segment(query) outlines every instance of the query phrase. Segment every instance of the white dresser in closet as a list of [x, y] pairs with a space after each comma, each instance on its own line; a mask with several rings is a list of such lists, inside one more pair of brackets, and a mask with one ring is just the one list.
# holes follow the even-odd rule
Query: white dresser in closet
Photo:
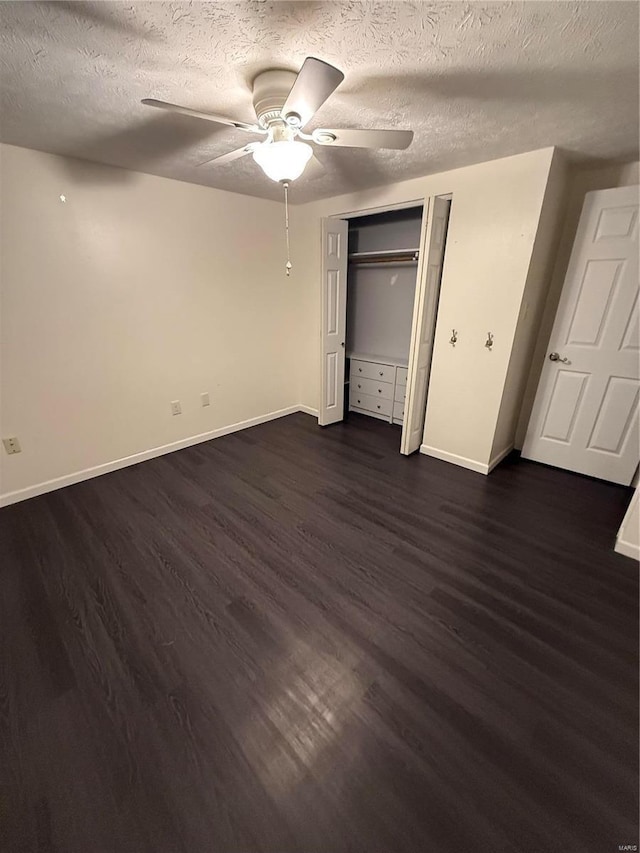
[[404, 406], [406, 394], [407, 372], [407, 359], [394, 359], [376, 355], [355, 353], [350, 353], [349, 393], [349, 410], [381, 419], [393, 423], [402, 423], [404, 418]]

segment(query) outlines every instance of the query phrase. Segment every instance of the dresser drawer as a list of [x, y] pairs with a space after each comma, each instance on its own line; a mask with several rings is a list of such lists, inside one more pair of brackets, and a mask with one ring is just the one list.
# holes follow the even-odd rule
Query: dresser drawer
[[394, 422], [403, 421], [404, 419], [404, 403], [400, 402], [395, 402], [393, 408], [393, 418]]
[[396, 373], [396, 384], [402, 386], [406, 386], [407, 382], [408, 368], [398, 367]]
[[354, 376], [376, 380], [380, 382], [393, 383], [394, 379], [395, 368], [391, 366], [377, 363], [357, 360], [352, 359], [350, 375], [353, 380]]
[[351, 389], [350, 394], [350, 406], [369, 411], [378, 414], [387, 415], [391, 415], [393, 403], [390, 399], [379, 398], [371, 395], [357, 393], [355, 389]]
[[351, 378], [351, 383], [353, 390], [360, 394], [364, 394], [385, 399], [391, 400], [393, 395], [393, 385], [390, 383], [376, 381], [359, 376]]
[[396, 384], [395, 389], [395, 395], [394, 397], [395, 401], [403, 404], [406, 399], [406, 386]]

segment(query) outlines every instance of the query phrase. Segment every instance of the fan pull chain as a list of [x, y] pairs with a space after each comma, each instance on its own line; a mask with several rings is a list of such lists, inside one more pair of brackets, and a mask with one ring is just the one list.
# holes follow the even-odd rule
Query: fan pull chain
[[292, 266], [290, 259], [289, 221], [288, 204], [288, 189], [289, 185], [288, 182], [284, 182], [285, 212], [285, 232], [286, 238], [287, 260], [285, 268], [287, 277], [290, 273]]

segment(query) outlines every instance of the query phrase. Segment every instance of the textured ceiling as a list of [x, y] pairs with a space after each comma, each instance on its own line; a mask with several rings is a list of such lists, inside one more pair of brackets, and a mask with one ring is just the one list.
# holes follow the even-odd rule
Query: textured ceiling
[[398, 152], [319, 148], [325, 175], [301, 178], [292, 188], [292, 200], [299, 202], [383, 184], [551, 145], [560, 146], [575, 158], [628, 160], [638, 157], [638, 5], [634, 2], [271, 2], [0, 2], [0, 138], [5, 142], [258, 196], [280, 198], [280, 188], [267, 179], [250, 157], [221, 166], [197, 167], [201, 162], [252, 140], [241, 131], [153, 110], [140, 104], [141, 98], [152, 97], [252, 121], [251, 80], [269, 66], [298, 70], [307, 54], [321, 58], [344, 70], [346, 79], [317, 115], [311, 126], [413, 128], [416, 137], [409, 150]]

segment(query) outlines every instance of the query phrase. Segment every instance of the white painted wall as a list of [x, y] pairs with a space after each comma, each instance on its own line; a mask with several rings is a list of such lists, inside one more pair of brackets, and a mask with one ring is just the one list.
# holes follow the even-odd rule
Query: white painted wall
[[562, 230], [562, 218], [566, 206], [567, 166], [560, 152], [555, 151], [548, 178], [536, 237], [513, 338], [511, 355], [491, 453], [491, 460], [501, 459], [515, 444], [517, 426], [523, 403], [542, 316], [544, 312], [550, 277]]
[[[23, 453], [11, 456], [0, 452], [0, 501], [49, 481], [289, 407], [297, 403], [297, 378], [291, 329], [296, 329], [295, 278], [285, 278], [281, 204], [202, 187], [3, 145], [0, 163], [2, 181], [0, 267], [2, 309], [1, 364], [1, 436], [18, 435]], [[180, 399], [183, 415], [171, 416], [170, 401]], [[200, 392], [211, 394], [211, 407], [200, 407]], [[293, 264], [302, 260], [293, 241]]]
[[616, 538], [615, 550], [619, 553], [640, 561], [640, 492], [637, 487], [628, 508]]
[[[299, 398], [310, 407], [317, 408], [319, 388], [320, 218], [395, 204], [423, 203], [427, 196], [453, 194], [436, 335], [424, 443], [449, 455], [487, 466], [489, 461], [525, 284], [529, 270], [554, 149], [549, 148], [371, 190], [296, 207], [301, 252], [308, 264], [299, 279]], [[490, 354], [484, 346], [488, 329], [494, 333], [495, 347]], [[455, 349], [448, 342], [454, 326], [460, 337]]]
[[538, 329], [536, 345], [532, 356], [530, 372], [519, 418], [516, 435], [516, 448], [521, 449], [526, 433], [542, 368], [547, 354], [548, 343], [551, 333], [574, 241], [585, 196], [590, 191], [640, 184], [640, 165], [637, 161], [630, 163], [590, 169], [573, 167], [569, 173], [566, 203], [563, 215], [559, 241], [552, 269], [549, 275], [549, 285], [544, 310]]
[[[0, 504], [44, 489], [49, 482], [162, 448], [302, 405], [316, 410], [319, 386], [320, 217], [410, 202], [422, 204], [429, 195], [454, 193], [436, 343], [437, 366], [432, 379], [426, 435], [434, 446], [485, 465], [497, 440], [497, 420], [504, 394], [524, 290], [535, 266], [535, 247], [543, 201], [548, 202], [553, 148], [292, 208], [293, 272], [289, 279], [284, 276], [281, 204], [8, 146], [0, 146], [0, 286], [1, 290], [0, 419], [2, 436], [18, 435], [24, 451], [12, 457], [0, 453]], [[544, 354], [584, 195], [592, 189], [638, 183], [638, 163], [623, 167], [575, 172], [539, 344]], [[495, 333], [494, 353], [483, 349], [487, 329]], [[178, 398], [184, 414], [173, 418], [169, 403]], [[454, 324], [460, 335], [455, 350], [447, 342]], [[212, 406], [202, 409], [198, 395], [208, 390]], [[536, 393], [530, 377], [527, 394]]]

